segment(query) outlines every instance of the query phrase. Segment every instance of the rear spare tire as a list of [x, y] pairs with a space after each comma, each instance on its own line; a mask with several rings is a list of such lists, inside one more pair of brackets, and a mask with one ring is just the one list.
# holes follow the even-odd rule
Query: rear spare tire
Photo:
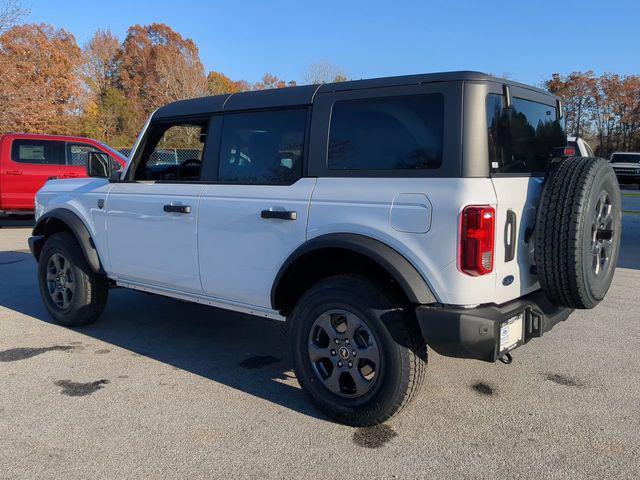
[[572, 157], [553, 165], [545, 182], [537, 212], [535, 235], [535, 258], [537, 273], [542, 289], [553, 303], [570, 308], [587, 309], [595, 307], [606, 295], [613, 277], [618, 258], [621, 234], [621, 196], [614, 170], [605, 160], [585, 157]]

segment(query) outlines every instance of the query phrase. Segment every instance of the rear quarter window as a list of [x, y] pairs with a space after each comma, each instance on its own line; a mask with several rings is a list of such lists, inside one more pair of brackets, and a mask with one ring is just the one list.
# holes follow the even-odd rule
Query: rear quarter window
[[327, 163], [330, 170], [363, 170], [378, 171], [401, 170], [436, 169], [442, 165], [443, 153], [444, 111], [444, 100], [442, 94], [424, 94], [338, 101], [332, 106]]

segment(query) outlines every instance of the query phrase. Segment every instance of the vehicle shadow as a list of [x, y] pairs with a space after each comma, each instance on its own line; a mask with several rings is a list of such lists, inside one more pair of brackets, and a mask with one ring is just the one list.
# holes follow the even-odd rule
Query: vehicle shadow
[[0, 228], [18, 228], [33, 227], [34, 223], [35, 223], [33, 215], [10, 216], [0, 215]]
[[[310, 406], [294, 379], [288, 349], [288, 344], [282, 328], [270, 321], [232, 312], [124, 289], [112, 289], [103, 315], [95, 324], [72, 330], [130, 351], [134, 355], [141, 355], [233, 388], [315, 418], [326, 419]], [[13, 278], [10, 288], [0, 288], [0, 306], [29, 316], [44, 322], [53, 323], [41, 303], [36, 280], [36, 264], [29, 253], [13, 251], [0, 252], [0, 278]]]

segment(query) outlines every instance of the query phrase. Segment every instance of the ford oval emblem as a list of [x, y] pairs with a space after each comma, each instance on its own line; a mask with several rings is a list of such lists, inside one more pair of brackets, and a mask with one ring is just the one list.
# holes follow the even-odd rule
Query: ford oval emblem
[[514, 276], [513, 275], [509, 275], [505, 277], [504, 278], [502, 282], [504, 286], [508, 286], [512, 284], [514, 280]]

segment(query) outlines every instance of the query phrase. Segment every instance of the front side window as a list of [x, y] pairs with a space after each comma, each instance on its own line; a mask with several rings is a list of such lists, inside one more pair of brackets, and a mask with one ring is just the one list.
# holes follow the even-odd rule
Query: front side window
[[337, 101], [332, 108], [328, 154], [328, 167], [332, 170], [400, 170], [437, 169], [443, 164], [444, 98], [439, 94], [424, 94]]
[[105, 154], [102, 151], [91, 145], [82, 143], [66, 143], [66, 164], [70, 166], [76, 166], [85, 168], [87, 164], [88, 156], [90, 152], [96, 152], [103, 153], [110, 163], [113, 171], [118, 171], [122, 169], [122, 165], [112, 157]]
[[55, 141], [17, 139], [12, 142], [12, 153], [11, 157], [14, 162], [34, 164], [51, 165], [65, 165], [65, 151], [63, 142]]
[[566, 135], [563, 122], [557, 118], [557, 112], [555, 107], [549, 105], [513, 97], [511, 108], [506, 108], [503, 95], [489, 94], [486, 101], [489, 153], [489, 160], [492, 173], [506, 173], [523, 174], [541, 173], [546, 170], [554, 148], [566, 145]]
[[138, 181], [197, 181], [201, 179], [201, 171], [204, 147], [209, 122], [204, 120], [185, 123], [159, 124], [152, 126], [148, 135], [148, 139], [134, 177]]
[[85, 144], [81, 144], [67, 143], [67, 165], [72, 166], [79, 166], [83, 167], [86, 166], [88, 156], [89, 152], [96, 151], [95, 147]]
[[307, 109], [288, 109], [256, 112], [225, 114], [223, 126], [219, 165], [219, 180], [227, 183], [284, 185], [293, 183], [301, 177], [307, 114]]

